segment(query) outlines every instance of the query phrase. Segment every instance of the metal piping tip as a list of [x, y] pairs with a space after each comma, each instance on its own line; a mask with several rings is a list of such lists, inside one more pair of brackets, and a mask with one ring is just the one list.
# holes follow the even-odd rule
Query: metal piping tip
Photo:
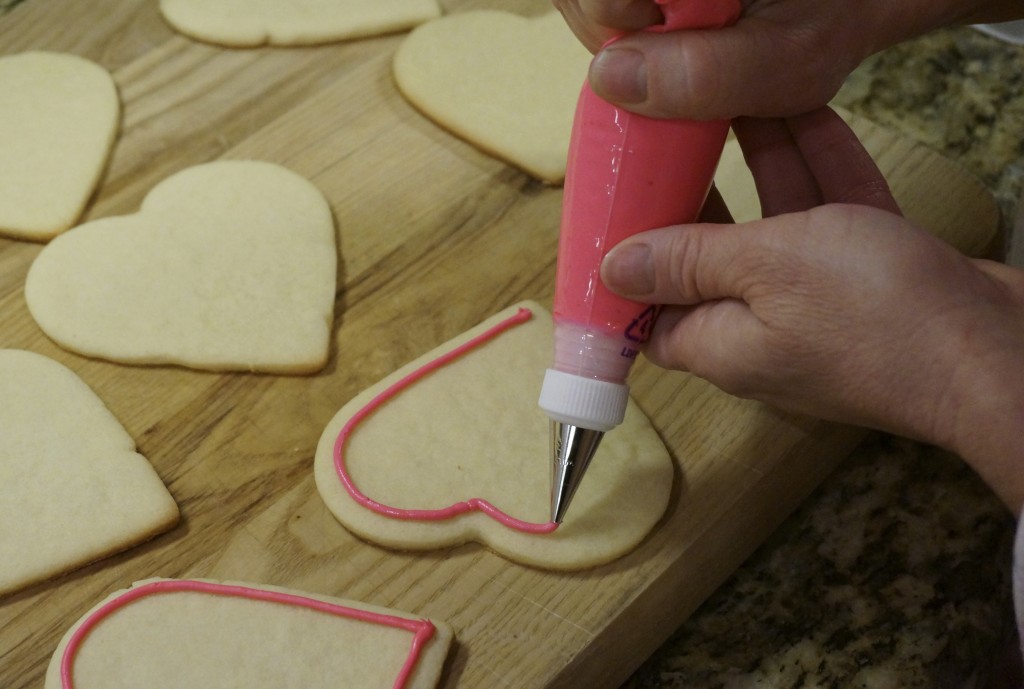
[[551, 445], [553, 461], [551, 504], [551, 520], [560, 524], [591, 460], [595, 454], [604, 432], [579, 427], [556, 421], [551, 421]]

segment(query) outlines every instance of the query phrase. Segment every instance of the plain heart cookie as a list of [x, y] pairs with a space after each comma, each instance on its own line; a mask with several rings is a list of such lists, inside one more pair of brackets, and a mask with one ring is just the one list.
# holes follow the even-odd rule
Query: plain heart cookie
[[197, 687], [244, 687], [248, 689], [278, 689], [285, 686], [313, 689], [361, 688], [430, 689], [436, 685], [453, 638], [452, 629], [445, 623], [359, 602], [262, 585], [204, 580], [155, 579], [138, 582], [128, 589], [115, 592], [87, 612], [62, 638], [49, 664], [44, 689], [191, 689]]
[[657, 523], [668, 505], [674, 474], [674, 463], [650, 422], [631, 400], [623, 424], [605, 437], [575, 498], [571, 515], [558, 527], [549, 522], [551, 462], [548, 419], [537, 405], [542, 378], [552, 356], [553, 330], [551, 316], [536, 303], [526, 302], [502, 312], [395, 372], [348, 402], [327, 425], [316, 450], [315, 483], [328, 508], [345, 527], [362, 538], [389, 547], [410, 550], [439, 549], [475, 540], [511, 560], [547, 569], [566, 570], [581, 569], [612, 561], [636, 547]]
[[301, 373], [318, 370], [326, 363], [332, 326], [337, 257], [333, 220], [329, 206], [318, 189], [302, 177], [280, 166], [256, 161], [221, 161], [189, 168], [171, 176], [150, 191], [137, 214], [90, 221], [57, 238], [41, 251], [26, 276], [25, 296], [30, 312], [43, 331], [61, 347], [82, 354], [128, 364], [172, 364], [201, 369]]
[[304, 0], [299, 2], [280, 0], [219, 0], [160, 0], [160, 10], [167, 22], [179, 32], [197, 39], [231, 47], [252, 47], [267, 44], [282, 46], [315, 44], [383, 34], [404, 30], [441, 15], [437, 0]]
[[446, 16], [418, 26], [405, 39], [394, 57], [393, 72], [399, 91], [424, 114], [462, 139], [548, 183], [559, 184], [564, 180], [569, 141], [576, 102], [592, 56], [573, 35], [558, 11], [528, 18], [496, 10], [474, 10]]
[[43, 242], [71, 227], [80, 216], [100, 179], [116, 137], [120, 114], [120, 102], [114, 81], [106, 70], [92, 62], [70, 54], [43, 52], [27, 52], [0, 58], [0, 222], [0, 235]]
[[179, 519], [178, 507], [147, 460], [135, 451], [135, 443], [102, 402], [77, 375], [59, 363], [41, 355], [22, 350], [0, 349], [0, 525], [0, 595], [47, 579], [128, 548], [173, 527]]

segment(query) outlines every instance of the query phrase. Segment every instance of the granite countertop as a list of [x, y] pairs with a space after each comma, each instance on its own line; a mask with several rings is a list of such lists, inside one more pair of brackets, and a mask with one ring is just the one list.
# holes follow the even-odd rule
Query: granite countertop
[[[874, 433], [775, 533], [626, 683], [622, 689], [774, 689], [894, 689], [1011, 686], [1016, 643], [1010, 586], [1011, 551], [1014, 525], [1011, 515], [959, 458], [927, 446]], [[835, 103], [916, 139], [955, 160], [979, 177], [998, 199], [1008, 227], [1024, 185], [1024, 47], [1014, 47], [966, 27], [942, 31], [898, 46], [870, 59], [849, 78]]]

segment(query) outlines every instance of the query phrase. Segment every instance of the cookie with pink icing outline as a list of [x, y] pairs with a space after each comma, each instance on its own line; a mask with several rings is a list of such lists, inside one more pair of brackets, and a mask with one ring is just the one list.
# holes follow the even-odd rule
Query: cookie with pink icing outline
[[275, 689], [282, 686], [322, 689], [341, 687], [391, 687], [395, 689], [430, 689], [436, 686], [454, 634], [446, 623], [364, 603], [269, 586], [205, 580], [154, 579], [140, 582], [108, 596], [77, 621], [60, 641], [47, 670], [45, 689], [180, 689], [184, 687], [245, 687], [249, 689]]
[[536, 404], [543, 374], [550, 362], [553, 337], [551, 316], [536, 303], [525, 302], [500, 313], [393, 373], [346, 404], [325, 428], [315, 455], [315, 484], [329, 509], [346, 528], [366, 540], [393, 548], [411, 550], [437, 549], [472, 541], [481, 543], [510, 560], [546, 569], [569, 570], [588, 568], [617, 559], [637, 546], [661, 518], [669, 502], [675, 468], [668, 452], [647, 418], [631, 400], [623, 425], [605, 438], [574, 501], [571, 514], [559, 528], [549, 522], [550, 471], [549, 421]]

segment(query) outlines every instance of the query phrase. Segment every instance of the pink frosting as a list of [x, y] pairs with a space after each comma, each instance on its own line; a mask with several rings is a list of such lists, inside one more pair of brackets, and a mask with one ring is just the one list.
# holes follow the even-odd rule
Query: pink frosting
[[[729, 121], [694, 121], [646, 117], [615, 106], [596, 95], [585, 80], [578, 99], [568, 151], [559, 242], [554, 307], [556, 330], [555, 370], [623, 384], [642, 344], [647, 340], [660, 308], [627, 299], [607, 290], [599, 274], [605, 254], [622, 241], [642, 231], [696, 221], [711, 185], [730, 125]], [[719, 28], [734, 22], [741, 12], [739, 0], [660, 0], [666, 23], [648, 29], [657, 32], [687, 28]]]
[[238, 597], [306, 608], [328, 614], [406, 630], [413, 634], [410, 652], [393, 685], [393, 689], [401, 689], [405, 687], [424, 646], [434, 635], [436, 628], [430, 621], [422, 619], [411, 619], [344, 606], [298, 595], [236, 585], [229, 585], [191, 580], [162, 580], [134, 587], [105, 603], [87, 617], [72, 634], [63, 653], [60, 669], [62, 689], [74, 689], [73, 678], [73, 666], [76, 654], [92, 629], [115, 611], [149, 595], [187, 591], [223, 596]]
[[483, 498], [473, 498], [439, 509], [403, 509], [385, 505], [368, 497], [357, 488], [346, 468], [344, 445], [356, 427], [360, 423], [385, 403], [422, 378], [464, 355], [512, 328], [525, 322], [532, 318], [532, 311], [521, 307], [516, 313], [468, 341], [420, 367], [387, 388], [354, 414], [344, 425], [340, 431], [334, 446], [334, 462], [339, 478], [352, 498], [361, 505], [382, 515], [396, 519], [426, 521], [436, 521], [450, 519], [465, 512], [480, 511], [507, 527], [526, 533], [535, 534], [551, 533], [558, 527], [554, 522], [538, 523], [524, 521], [512, 517]]

